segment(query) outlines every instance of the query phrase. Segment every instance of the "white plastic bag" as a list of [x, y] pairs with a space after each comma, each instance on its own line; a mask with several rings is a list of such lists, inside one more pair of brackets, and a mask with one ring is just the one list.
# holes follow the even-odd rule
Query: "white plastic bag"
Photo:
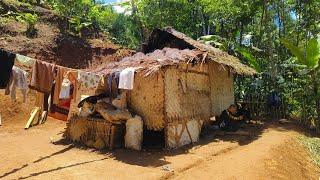
[[128, 120], [127, 119], [126, 126], [125, 143], [125, 147], [129, 149], [137, 150], [141, 150], [141, 148], [143, 137], [143, 122], [141, 118], [141, 117], [136, 115], [135, 117]]

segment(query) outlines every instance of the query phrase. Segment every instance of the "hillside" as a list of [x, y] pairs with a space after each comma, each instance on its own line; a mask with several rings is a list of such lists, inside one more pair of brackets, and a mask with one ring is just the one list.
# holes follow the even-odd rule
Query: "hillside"
[[[93, 68], [112, 61], [118, 61], [123, 57], [128, 56], [134, 52], [134, 51], [122, 47], [111, 42], [107, 34], [99, 34], [99, 37], [95, 38], [81, 38], [77, 36], [69, 34], [64, 34], [60, 31], [62, 27], [60, 17], [51, 10], [46, 8], [25, 3], [20, 3], [16, 1], [11, 1], [5, 0], [0, 2], [0, 15], [0, 48], [41, 60], [54, 63], [65, 66], [75, 68]], [[27, 23], [16, 20], [12, 14], [17, 13], [26, 13], [34, 11], [38, 15], [39, 19], [35, 25], [37, 31], [37, 35], [31, 38], [26, 36]]]

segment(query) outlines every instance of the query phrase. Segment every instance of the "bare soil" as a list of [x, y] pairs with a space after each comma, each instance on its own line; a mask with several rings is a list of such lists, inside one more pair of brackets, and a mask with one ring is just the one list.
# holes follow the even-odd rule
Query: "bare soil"
[[27, 29], [27, 24], [16, 21], [12, 19], [0, 17], [0, 48], [5, 50], [48, 62], [76, 69], [94, 69], [115, 61], [119, 61], [124, 57], [132, 55], [134, 51], [115, 44], [110, 41], [107, 36], [103, 35], [98, 38], [87, 38], [87, 39], [61, 33], [57, 24], [46, 21], [40, 21], [35, 25], [38, 32], [37, 37], [29, 38], [24, 34]]
[[2, 125], [0, 129], [0, 159], [1, 163], [0, 170], [0, 179], [129, 179], [232, 179], [318, 179], [320, 171], [313, 163], [305, 149], [297, 140], [297, 136], [301, 135], [303, 131], [293, 123], [281, 124], [277, 122], [266, 122], [259, 125], [253, 125], [246, 128], [253, 134], [249, 137], [243, 137], [231, 135], [219, 135], [211, 131], [205, 132], [199, 143], [176, 150], [168, 151], [159, 149], [155, 150], [146, 150], [139, 152], [122, 149], [118, 149], [111, 151], [101, 151], [80, 147], [64, 142], [61, 138], [66, 126], [65, 122], [49, 118], [45, 124], [32, 127], [28, 130], [23, 129], [34, 103], [34, 97], [31, 91], [27, 103], [21, 103], [21, 98], [14, 102], [8, 96], [4, 96], [1, 89], [0, 94], [0, 112], [2, 116]]

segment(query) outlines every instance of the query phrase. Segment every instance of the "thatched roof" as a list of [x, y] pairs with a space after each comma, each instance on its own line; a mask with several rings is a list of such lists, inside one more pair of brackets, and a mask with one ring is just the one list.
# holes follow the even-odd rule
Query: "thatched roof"
[[227, 66], [230, 71], [234, 73], [248, 75], [254, 75], [257, 71], [241, 63], [237, 58], [209, 45], [204, 44], [193, 39], [171, 28], [165, 28], [164, 30], [156, 29], [153, 31], [146, 45], [144, 45], [143, 52], [139, 52], [132, 56], [123, 58], [121, 61], [112, 63], [94, 71], [104, 74], [108, 74], [122, 70], [129, 67], [135, 68], [137, 72], [142, 71], [147, 76], [156, 72], [165, 66], [172, 66], [181, 63], [190, 63], [192, 64], [205, 63], [211, 60], [223, 66]]
[[104, 74], [108, 74], [121, 71], [126, 68], [130, 67], [135, 68], [137, 72], [143, 72], [144, 75], [147, 76], [156, 72], [163, 67], [168, 66], [172, 66], [177, 65], [181, 63], [188, 63], [192, 64], [205, 63], [206, 61], [206, 52], [204, 52], [194, 49], [193, 50], [187, 49], [182, 50], [174, 48], [164, 48], [161, 50], [156, 50], [151, 53], [145, 54], [141, 52], [137, 53], [132, 56], [124, 58], [120, 61], [109, 64], [106, 66], [95, 71], [95, 72]]
[[256, 74], [256, 71], [252, 68], [248, 66], [241, 63], [239, 59], [224, 52], [219, 49], [215, 48], [210, 45], [205, 44], [195, 40], [176, 30], [170, 27], [162, 29], [155, 29], [151, 34], [147, 43], [143, 45], [143, 53], [149, 53], [157, 49], [163, 49], [164, 47], [168, 47], [182, 49], [196, 49], [208, 53], [208, 58], [218, 63], [229, 67], [231, 71], [232, 71], [238, 74], [251, 75]]

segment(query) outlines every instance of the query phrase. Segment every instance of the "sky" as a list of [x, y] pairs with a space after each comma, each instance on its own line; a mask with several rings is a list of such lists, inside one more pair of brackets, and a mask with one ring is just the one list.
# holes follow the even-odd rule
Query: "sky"
[[[107, 4], [110, 3], [119, 3], [127, 0], [99, 0], [99, 1]], [[124, 13], [125, 11], [126, 10], [122, 7], [117, 5], [114, 5], [113, 7], [116, 12], [120, 13]]]

